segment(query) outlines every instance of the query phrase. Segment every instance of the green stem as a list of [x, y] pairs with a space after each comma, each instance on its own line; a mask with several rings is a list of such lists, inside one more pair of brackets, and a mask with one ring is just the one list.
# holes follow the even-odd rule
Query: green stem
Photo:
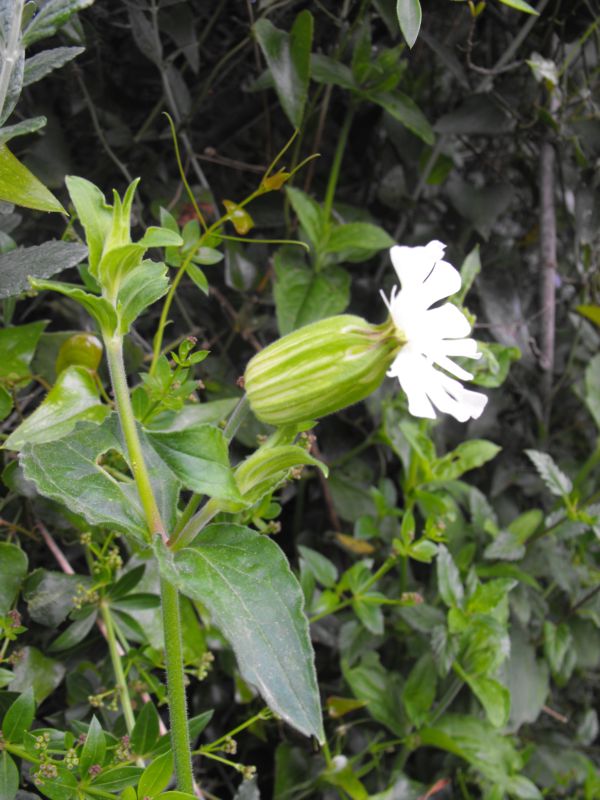
[[165, 644], [165, 653], [171, 734], [171, 740], [173, 749], [178, 790], [192, 794], [194, 793], [194, 785], [192, 767], [183, 666], [183, 652], [178, 590], [162, 577], [161, 582], [161, 592], [163, 627]]
[[[178, 593], [175, 587], [161, 577], [161, 593], [170, 720], [171, 724], [171, 741], [173, 749], [178, 790], [192, 794], [194, 788], [187, 718], [187, 709], [184, 684], [183, 657]], [[149, 529], [149, 535], [157, 533], [167, 542], [168, 536], [160, 515], [145, 462], [131, 402], [123, 358], [123, 342], [121, 336], [105, 337], [105, 346], [113, 390], [130, 462]]]
[[347, 110], [339, 135], [330, 173], [324, 201], [324, 214], [327, 219], [330, 219], [336, 189], [339, 177], [342, 161], [355, 111], [354, 106], [350, 105]]
[[[390, 556], [383, 564], [360, 589], [361, 594], [365, 592], [386, 574], [390, 571], [397, 561], [398, 556]], [[310, 618], [309, 622], [313, 623], [325, 617], [335, 613], [349, 606], [353, 602], [354, 596], [341, 602], [334, 608], [320, 613]]]
[[130, 464], [137, 486], [144, 513], [149, 526], [149, 534], [159, 533], [165, 541], [168, 539], [154, 495], [149, 475], [145, 462], [131, 402], [123, 358], [123, 340], [119, 335], [110, 338], [106, 337], [105, 344], [108, 363], [117, 409], [127, 448]]
[[121, 702], [124, 717], [128, 733], [131, 734], [135, 723], [135, 719], [132, 707], [122, 663], [118, 648], [112, 617], [109, 607], [103, 602], [100, 606], [101, 615], [106, 629], [108, 647], [115, 676], [117, 688]]

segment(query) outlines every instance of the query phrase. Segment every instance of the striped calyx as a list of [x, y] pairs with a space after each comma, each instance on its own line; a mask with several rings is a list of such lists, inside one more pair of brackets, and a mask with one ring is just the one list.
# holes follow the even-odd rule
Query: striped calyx
[[305, 326], [274, 342], [251, 359], [244, 375], [246, 393], [252, 410], [261, 421], [277, 426], [320, 418], [362, 400], [379, 387], [396, 355], [403, 343], [391, 321], [379, 326], [372, 325], [359, 316], [341, 315], [328, 318]]

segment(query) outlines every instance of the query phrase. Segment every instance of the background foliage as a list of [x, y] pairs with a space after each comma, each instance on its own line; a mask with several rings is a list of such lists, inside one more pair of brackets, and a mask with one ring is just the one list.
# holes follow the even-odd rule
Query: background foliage
[[[387, 247], [441, 239], [463, 274], [463, 288], [485, 356], [474, 380], [491, 396], [483, 418], [465, 427], [444, 419], [433, 424], [408, 417], [404, 400], [390, 380], [366, 402], [319, 423], [311, 454], [329, 465], [329, 478], [310, 464], [281, 490], [234, 518], [277, 540], [300, 579], [309, 618], [328, 741], [321, 749], [274, 717], [241, 674], [225, 638], [228, 623], [199, 599], [183, 601], [186, 664], [199, 783], [207, 797], [339, 797], [414, 800], [418, 798], [600, 798], [598, 728], [600, 644], [598, 441], [600, 398], [598, 246], [598, 5], [592, 0], [540, 0], [536, 16], [520, 2], [424, 2], [422, 24], [417, 0], [345, 0], [341, 2], [142, 0], [102, 3], [49, 0], [24, 28], [15, 68], [4, 81], [0, 160], [0, 197], [41, 212], [69, 207], [65, 175], [82, 175], [108, 192], [142, 178], [132, 210], [137, 227], [160, 225], [184, 237], [184, 248], [166, 247], [172, 277], [201, 231], [177, 167], [166, 109], [177, 127], [184, 171], [209, 225], [227, 210], [229, 241], [218, 236], [182, 274], [163, 341], [167, 355], [192, 335], [211, 356], [162, 358], [148, 376], [161, 303], [138, 320], [128, 338], [127, 362], [138, 418], [186, 428], [186, 417], [213, 423], [228, 418], [241, 392], [237, 381], [251, 355], [276, 337], [311, 321], [348, 310], [379, 323], [385, 316], [378, 292], [392, 283]], [[69, 471], [61, 472], [62, 494], [43, 489], [43, 458], [69, 463], [56, 440], [76, 428], [83, 448], [107, 413], [106, 373], [92, 340], [69, 337], [95, 329], [90, 317], [69, 299], [28, 290], [27, 275], [79, 281], [76, 266], [86, 257], [76, 219], [3, 205], [0, 218], [2, 326], [0, 330], [0, 408], [5, 439], [0, 550], [1, 686], [0, 799], [18, 796], [152, 798], [168, 790], [172, 767], [159, 717], [167, 719], [155, 566], [139, 548], [118, 538], [114, 518], [90, 530], [80, 517]], [[128, 740], [105, 633], [116, 625], [136, 723]], [[244, 457], [269, 430], [249, 417], [231, 442], [234, 462]], [[299, 128], [282, 161], [289, 171], [316, 152], [291, 181], [276, 171], [261, 184], [266, 168]], [[127, 467], [116, 443], [106, 462], [127, 493]], [[66, 339], [75, 352], [68, 378], [56, 358]], [[27, 443], [31, 455], [20, 468], [14, 454]], [[262, 537], [247, 543], [278, 559]], [[298, 238], [309, 247], [263, 243]], [[11, 39], [6, 23], [2, 33], [5, 61]], [[20, 199], [10, 195], [19, 168]], [[248, 207], [238, 204], [262, 187]]]

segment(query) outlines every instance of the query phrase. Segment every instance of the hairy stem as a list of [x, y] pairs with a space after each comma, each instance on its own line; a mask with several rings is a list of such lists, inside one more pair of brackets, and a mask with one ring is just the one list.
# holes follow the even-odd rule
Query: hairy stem
[[174, 755], [178, 791], [194, 793], [194, 785], [191, 761], [191, 752], [189, 735], [183, 666], [183, 653], [178, 590], [162, 577], [161, 582], [161, 597], [168, 693], [171, 730], [171, 739]]
[[[163, 625], [171, 733], [178, 790], [193, 793], [194, 787], [188, 727], [184, 677], [178, 590], [161, 577], [161, 596], [163, 615]], [[123, 358], [123, 342], [121, 336], [105, 337], [105, 345], [113, 390], [130, 462], [149, 530], [149, 535], [159, 533], [166, 543], [168, 537], [156, 501], [145, 462], [131, 402]]]

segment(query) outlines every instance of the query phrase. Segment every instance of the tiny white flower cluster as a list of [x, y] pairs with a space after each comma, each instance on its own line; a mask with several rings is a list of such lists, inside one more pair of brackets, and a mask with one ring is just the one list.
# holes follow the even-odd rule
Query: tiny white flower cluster
[[466, 390], [456, 378], [470, 381], [474, 376], [453, 361], [449, 356], [461, 356], [476, 359], [481, 357], [474, 339], [467, 337], [472, 327], [461, 311], [450, 302], [436, 307], [437, 302], [457, 292], [461, 287], [461, 275], [451, 264], [443, 260], [445, 245], [438, 241], [432, 241], [424, 247], [393, 246], [389, 252], [402, 288], [394, 287], [389, 300], [382, 294], [400, 338], [407, 341], [395, 358], [387, 374], [397, 378], [408, 399], [409, 412], [417, 417], [436, 418], [435, 409], [450, 414], [462, 422], [480, 417], [488, 399], [483, 393]]

